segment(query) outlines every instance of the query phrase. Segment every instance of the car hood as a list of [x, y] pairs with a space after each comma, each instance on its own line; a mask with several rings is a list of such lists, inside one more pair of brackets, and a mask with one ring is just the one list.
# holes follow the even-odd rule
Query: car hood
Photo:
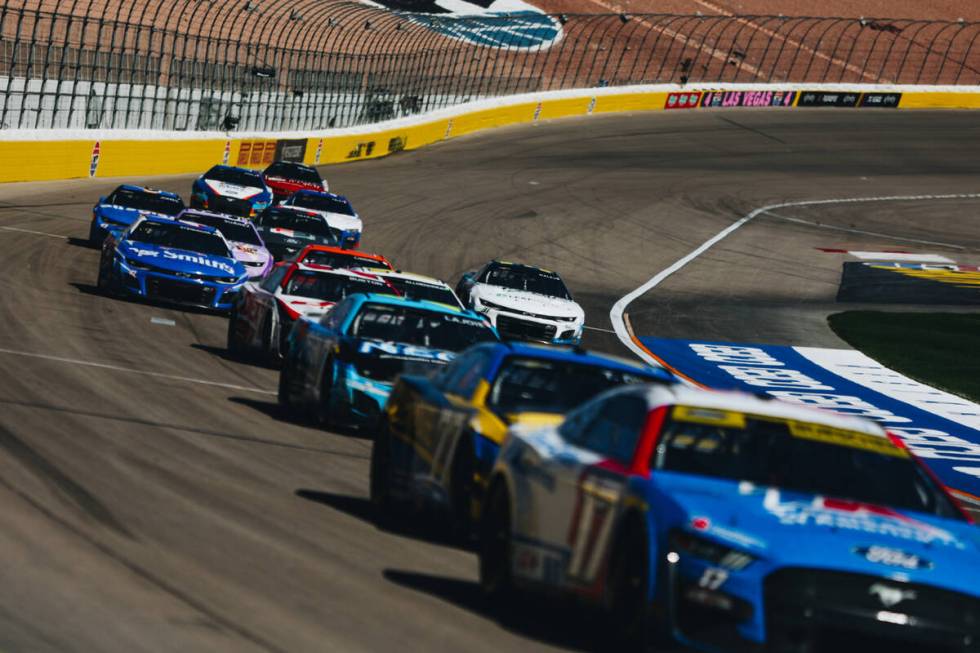
[[323, 191], [328, 190], [325, 184], [318, 184], [311, 182], [299, 181], [273, 177], [266, 177], [265, 181], [268, 186], [281, 194], [291, 194], [298, 190], [308, 190]]
[[263, 246], [233, 241], [228, 243], [231, 245], [232, 251], [236, 260], [246, 263], [264, 263], [269, 261], [271, 256], [267, 249]]
[[265, 192], [266, 189], [261, 187], [245, 186], [213, 180], [204, 179], [203, 182], [213, 193], [219, 196], [237, 199], [251, 199]]
[[729, 481], [669, 472], [655, 472], [646, 500], [661, 507], [670, 526], [698, 525], [696, 529], [718, 540], [767, 560], [777, 567], [812, 567], [892, 577], [940, 586], [974, 595], [980, 595], [980, 529], [965, 523], [918, 513]]
[[142, 215], [162, 218], [167, 219], [173, 219], [173, 216], [155, 212], [116, 205], [99, 205], [96, 209], [97, 213], [104, 218], [110, 219], [120, 223], [130, 224]]
[[270, 228], [263, 228], [261, 231], [263, 239], [268, 247], [269, 244], [293, 246], [299, 248], [304, 247], [309, 244], [334, 244], [334, 239], [329, 236], [321, 236], [283, 228], [274, 227]]
[[277, 300], [284, 306], [299, 316], [315, 321], [331, 310], [336, 302], [316, 299], [311, 297], [287, 295], [278, 295]]
[[526, 291], [480, 283], [475, 285], [471, 293], [472, 297], [483, 299], [512, 310], [540, 315], [567, 318], [574, 318], [584, 320], [584, 311], [576, 302]]
[[221, 277], [241, 277], [245, 272], [244, 266], [235, 259], [208, 255], [190, 251], [142, 243], [132, 243], [125, 241], [118, 246], [119, 252], [129, 259], [133, 259], [163, 270], [199, 275]]
[[362, 231], [362, 222], [359, 217], [325, 211], [320, 211], [303, 207], [297, 207], [307, 211], [313, 212], [325, 217], [330, 227], [342, 231]]

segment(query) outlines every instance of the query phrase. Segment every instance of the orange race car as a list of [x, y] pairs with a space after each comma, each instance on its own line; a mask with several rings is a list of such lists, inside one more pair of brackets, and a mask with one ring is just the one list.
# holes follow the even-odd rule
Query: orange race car
[[387, 258], [379, 254], [368, 253], [326, 245], [311, 244], [305, 247], [289, 260], [306, 265], [325, 266], [333, 268], [369, 268], [391, 270], [395, 268]]

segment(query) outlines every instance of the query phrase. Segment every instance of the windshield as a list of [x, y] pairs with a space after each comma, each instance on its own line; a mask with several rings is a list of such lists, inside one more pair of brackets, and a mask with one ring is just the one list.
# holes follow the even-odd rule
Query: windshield
[[549, 412], [564, 413], [605, 390], [625, 384], [650, 382], [654, 379], [637, 374], [587, 364], [562, 361], [512, 357], [507, 360], [501, 368], [493, 384], [486, 404], [501, 413], [524, 412]]
[[[674, 407], [674, 418], [668, 421], [661, 436], [651, 465], [657, 469], [749, 482], [756, 485], [912, 510], [955, 518], [959, 515], [946, 496], [904, 450], [882, 437], [805, 423], [755, 418], [732, 413], [720, 413], [732, 417], [721, 423], [705, 423], [715, 411]], [[678, 411], [699, 412], [692, 418], [677, 419]]]
[[356, 215], [348, 201], [335, 196], [325, 194], [309, 193], [304, 193], [293, 198], [290, 204], [298, 207], [307, 208], [319, 211], [334, 213], [352, 216]]
[[388, 291], [387, 285], [379, 280], [303, 270], [297, 270], [290, 278], [284, 289], [283, 294], [317, 299], [323, 301], [338, 302], [351, 294], [362, 293], [382, 293]]
[[137, 191], [119, 188], [106, 199], [107, 204], [125, 207], [170, 216], [174, 216], [181, 212], [184, 208], [183, 202], [177, 198], [144, 191]]
[[318, 214], [306, 214], [287, 209], [274, 208], [265, 210], [255, 221], [264, 228], [273, 229], [284, 229], [323, 238], [332, 239], [336, 242], [336, 232], [329, 227], [324, 217]]
[[361, 309], [351, 326], [350, 335], [362, 338], [396, 342], [451, 351], [460, 351], [476, 343], [496, 340], [495, 333], [480, 320], [405, 306], [366, 304]]
[[453, 291], [449, 287], [435, 285], [410, 279], [391, 277], [385, 277], [387, 281], [408, 299], [417, 300], [428, 300], [462, 308]]
[[224, 217], [190, 213], [180, 218], [186, 220], [218, 229], [226, 239], [230, 241], [262, 246], [262, 242], [254, 228], [250, 223]]
[[306, 253], [301, 262], [308, 264], [327, 266], [340, 269], [359, 267], [391, 269], [389, 265], [371, 258], [356, 255], [318, 250], [311, 250]]
[[322, 180], [319, 174], [315, 169], [305, 166], [298, 165], [293, 163], [277, 162], [269, 166], [264, 172], [265, 176], [298, 181], [320, 185]]
[[505, 266], [490, 268], [482, 281], [488, 284], [537, 293], [543, 295], [571, 300], [570, 294], [561, 279], [557, 274], [545, 272], [534, 268], [521, 268]]
[[144, 221], [129, 234], [128, 240], [211, 255], [231, 258], [231, 255], [225, 243], [219, 235], [201, 231], [197, 229], [177, 223], [165, 223]]
[[229, 167], [215, 167], [210, 170], [204, 175], [204, 179], [209, 180], [250, 187], [263, 187], [264, 183], [258, 173], [248, 170]]

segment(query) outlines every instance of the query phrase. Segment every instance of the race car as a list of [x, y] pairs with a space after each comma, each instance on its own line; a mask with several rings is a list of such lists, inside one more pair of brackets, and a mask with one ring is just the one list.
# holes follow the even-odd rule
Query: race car
[[487, 316], [504, 339], [527, 340], [553, 344], [578, 344], [581, 340], [585, 320], [584, 311], [573, 299], [558, 273], [531, 266], [494, 260], [478, 270], [464, 274], [457, 285], [456, 293], [468, 307]]
[[486, 483], [509, 425], [559, 423], [564, 414], [600, 392], [623, 384], [677, 381], [671, 373], [615, 357], [571, 348], [518, 343], [489, 343], [471, 347], [447, 366], [436, 378], [404, 375], [397, 381], [386, 406], [375, 437], [371, 468], [371, 498], [383, 520], [406, 505], [426, 505], [449, 520], [450, 530], [467, 537], [480, 514]]
[[317, 244], [335, 247], [339, 245], [339, 232], [331, 228], [324, 217], [318, 213], [290, 207], [273, 206], [266, 209], [254, 219], [255, 225], [267, 247], [277, 262], [293, 257], [307, 245]]
[[318, 321], [302, 319], [293, 327], [279, 379], [279, 401], [288, 412], [309, 414], [322, 424], [371, 428], [376, 423], [396, 377], [403, 372], [422, 375], [436, 371], [452, 359], [456, 353], [476, 343], [497, 340], [497, 334], [477, 314], [426, 301], [414, 301], [389, 295], [373, 294], [350, 295]]
[[337, 268], [361, 268], [375, 272], [387, 270], [393, 270], [393, 266], [387, 258], [379, 254], [369, 253], [322, 245], [307, 245], [294, 256], [292, 260], [307, 264], [312, 264]]
[[213, 227], [219, 230], [231, 246], [234, 257], [245, 266], [250, 279], [260, 279], [266, 275], [273, 266], [273, 258], [253, 224], [247, 219], [199, 209], [188, 209], [180, 214], [179, 219]]
[[93, 209], [93, 217], [90, 225], [89, 240], [92, 245], [100, 246], [109, 228], [124, 228], [129, 226], [141, 215], [152, 215], [162, 217], [174, 217], [185, 208], [182, 200], [177, 194], [159, 190], [126, 184], [122, 184], [107, 196], [100, 197]]
[[136, 296], [168, 303], [180, 304], [223, 311], [230, 309], [239, 291], [248, 278], [245, 267], [234, 258], [229, 244], [217, 229], [208, 226], [156, 217], [142, 216], [126, 230], [111, 230], [103, 243], [97, 282], [99, 289], [106, 293]]
[[229, 352], [236, 355], [257, 351], [266, 362], [279, 364], [286, 349], [287, 340], [296, 320], [304, 317], [316, 321], [337, 302], [354, 293], [397, 293], [385, 281], [367, 273], [294, 263], [278, 263], [270, 275], [260, 282], [245, 284], [229, 319], [227, 343]]
[[275, 202], [280, 202], [298, 190], [328, 191], [329, 187], [316, 168], [301, 163], [278, 161], [269, 165], [262, 173], [262, 177], [268, 187], [272, 190]]
[[745, 394], [701, 391], [677, 385], [625, 387], [607, 392], [569, 413], [562, 425], [539, 428], [512, 427], [491, 476], [480, 528], [480, 583], [487, 594], [500, 600], [516, 588], [571, 595], [608, 609], [614, 632], [640, 643], [658, 630], [697, 650], [804, 653], [814, 651], [977, 651], [980, 628], [980, 533], [936, 478], [894, 437], [873, 422]]
[[364, 271], [375, 273], [387, 281], [404, 296], [409, 299], [434, 301], [455, 308], [464, 309], [466, 308], [453, 291], [445, 282], [432, 277], [406, 272], [399, 270], [395, 271], [366, 267]]
[[248, 169], [222, 165], [215, 165], [192, 183], [191, 207], [244, 217], [252, 217], [266, 208], [271, 204], [273, 196], [271, 191], [259, 173]]
[[357, 248], [360, 242], [362, 227], [362, 221], [349, 202], [346, 197], [326, 192], [320, 192], [308, 190], [299, 190], [282, 202], [282, 206], [291, 206], [317, 212], [324, 216], [331, 227], [339, 232], [340, 245], [345, 248]]

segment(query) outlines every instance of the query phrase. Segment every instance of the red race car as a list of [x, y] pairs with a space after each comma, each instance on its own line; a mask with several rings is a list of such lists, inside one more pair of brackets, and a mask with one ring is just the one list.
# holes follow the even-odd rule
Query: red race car
[[311, 244], [299, 251], [295, 256], [288, 260], [294, 261], [306, 265], [318, 265], [338, 269], [361, 268], [371, 268], [383, 270], [394, 270], [394, 267], [388, 259], [382, 255], [362, 252], [325, 245]]
[[274, 203], [278, 203], [285, 199], [298, 190], [328, 191], [328, 185], [316, 168], [295, 162], [278, 161], [271, 164], [263, 171], [262, 176], [267, 186], [272, 190]]

